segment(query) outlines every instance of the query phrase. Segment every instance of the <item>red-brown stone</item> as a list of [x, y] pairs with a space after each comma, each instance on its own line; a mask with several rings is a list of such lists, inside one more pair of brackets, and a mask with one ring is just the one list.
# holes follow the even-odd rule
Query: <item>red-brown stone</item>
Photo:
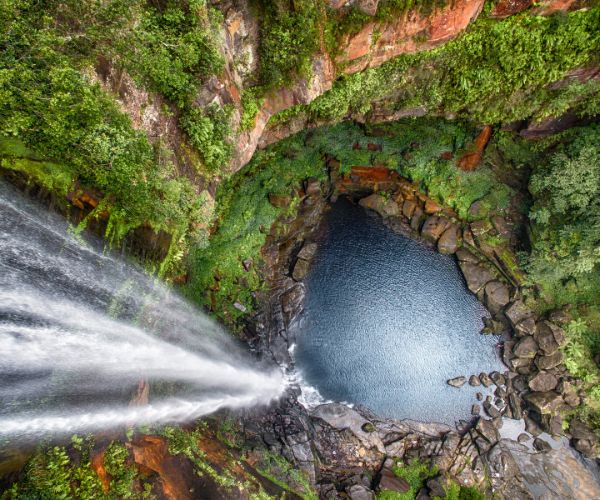
[[475, 140], [473, 145], [474, 151], [465, 154], [458, 160], [458, 167], [464, 171], [472, 171], [476, 169], [482, 158], [484, 150], [491, 136], [492, 131], [492, 127], [487, 124]]
[[533, 0], [500, 0], [494, 7], [491, 12], [491, 17], [501, 19], [515, 14], [527, 9], [533, 4]]

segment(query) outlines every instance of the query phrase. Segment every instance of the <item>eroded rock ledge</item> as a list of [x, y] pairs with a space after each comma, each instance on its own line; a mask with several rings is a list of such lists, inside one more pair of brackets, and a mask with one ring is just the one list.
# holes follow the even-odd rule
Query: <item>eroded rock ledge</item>
[[[437, 494], [448, 477], [464, 485], [474, 485], [503, 498], [534, 498], [530, 492], [533, 482], [550, 494], [562, 497], [589, 498], [600, 495], [600, 488], [588, 470], [578, 462], [575, 451], [570, 448], [555, 450], [539, 436], [543, 431], [557, 437], [563, 435], [560, 411], [579, 404], [578, 384], [565, 370], [560, 349], [565, 340], [561, 324], [568, 319], [562, 311], [555, 311], [547, 317], [540, 317], [527, 308], [521, 297], [519, 272], [514, 259], [516, 222], [509, 217], [468, 223], [461, 221], [453, 211], [439, 205], [419, 191], [413, 184], [385, 168], [353, 168], [349, 175], [337, 176], [339, 164], [332, 157], [329, 161], [330, 181], [323, 184], [309, 178], [301, 188], [301, 202], [297, 217], [279, 221], [272, 228], [263, 250], [266, 263], [264, 277], [270, 285], [270, 292], [259, 298], [262, 310], [254, 319], [252, 341], [257, 349], [272, 356], [281, 366], [292, 366], [289, 348], [294, 341], [289, 328], [302, 312], [305, 289], [303, 283], [315, 251], [319, 224], [331, 200], [344, 193], [381, 216], [390, 229], [419, 240], [456, 258], [469, 288], [490, 311], [492, 317], [483, 332], [498, 335], [504, 346], [503, 360], [509, 369], [505, 373], [473, 374], [469, 379], [469, 385], [494, 386], [495, 399], [488, 397], [481, 406], [473, 404], [473, 420], [460, 422], [456, 429], [440, 424], [381, 419], [364, 407], [351, 408], [336, 403], [326, 404], [309, 411], [298, 402], [299, 388], [291, 388], [284, 403], [278, 409], [254, 415], [247, 421], [245, 430], [249, 440], [258, 439], [305, 470], [323, 498], [335, 498], [344, 493], [352, 498], [373, 498], [374, 491], [387, 489], [406, 492], [406, 484], [391, 472], [395, 464], [417, 458], [439, 468], [440, 476], [429, 481], [418, 497], [424, 499]], [[588, 456], [597, 456], [598, 446], [593, 433], [579, 421], [574, 421], [570, 438], [575, 449]], [[500, 437], [504, 418], [524, 421], [527, 434], [521, 434], [518, 442]], [[487, 245], [485, 235], [502, 235], [504, 244], [500, 249]], [[548, 466], [558, 471], [558, 477], [547, 475]], [[534, 438], [533, 447], [521, 443]], [[586, 484], [587, 491], [580, 490], [576, 484]]]

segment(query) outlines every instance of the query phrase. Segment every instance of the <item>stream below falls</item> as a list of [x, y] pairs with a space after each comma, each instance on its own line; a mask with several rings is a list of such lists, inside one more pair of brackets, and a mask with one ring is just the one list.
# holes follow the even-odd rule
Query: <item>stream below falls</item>
[[318, 252], [306, 281], [305, 312], [293, 329], [297, 344], [294, 351], [296, 365], [304, 384], [317, 390], [323, 399], [364, 405], [382, 416], [453, 424], [460, 419], [469, 419], [476, 392], [484, 390], [466, 385], [459, 389], [447, 385], [446, 380], [458, 376], [504, 369], [499, 357], [497, 337], [480, 334], [487, 310], [468, 289], [453, 257], [442, 255], [421, 243], [393, 232], [379, 218], [341, 197], [326, 215]]

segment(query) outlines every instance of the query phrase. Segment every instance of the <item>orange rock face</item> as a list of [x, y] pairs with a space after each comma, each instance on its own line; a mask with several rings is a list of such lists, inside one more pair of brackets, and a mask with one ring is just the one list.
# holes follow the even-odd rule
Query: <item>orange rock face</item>
[[492, 126], [486, 125], [474, 142], [474, 151], [463, 155], [458, 162], [458, 167], [464, 171], [472, 171], [476, 169], [480, 162], [483, 155], [483, 152], [491, 136], [492, 130]]
[[[435, 10], [431, 15], [425, 15], [416, 10], [409, 11], [400, 17], [388, 23], [382, 24], [373, 22], [366, 25], [358, 33], [351, 35], [342, 43], [341, 52], [336, 61], [340, 64], [346, 64], [344, 72], [350, 74], [364, 69], [378, 66], [391, 58], [401, 54], [414, 52], [431, 48], [458, 35], [477, 17], [483, 6], [483, 0], [458, 0], [440, 9]], [[374, 33], [378, 33], [378, 37], [373, 37]]]
[[491, 13], [491, 17], [500, 19], [511, 16], [528, 8], [533, 4], [533, 0], [500, 0], [494, 7]]

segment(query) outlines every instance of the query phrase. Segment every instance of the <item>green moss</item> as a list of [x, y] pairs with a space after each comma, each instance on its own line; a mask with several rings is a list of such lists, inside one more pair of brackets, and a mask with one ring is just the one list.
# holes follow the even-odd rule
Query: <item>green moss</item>
[[242, 104], [243, 110], [240, 125], [241, 130], [248, 130], [254, 127], [256, 119], [256, 116], [260, 110], [264, 100], [261, 96], [263, 89], [258, 87], [244, 90], [242, 94]]
[[264, 477], [280, 487], [284, 490], [296, 495], [305, 500], [316, 500], [318, 497], [312, 488], [310, 481], [306, 474], [288, 462], [283, 456], [275, 454], [271, 452], [265, 452], [260, 455], [260, 460], [256, 467], [258, 472]]

